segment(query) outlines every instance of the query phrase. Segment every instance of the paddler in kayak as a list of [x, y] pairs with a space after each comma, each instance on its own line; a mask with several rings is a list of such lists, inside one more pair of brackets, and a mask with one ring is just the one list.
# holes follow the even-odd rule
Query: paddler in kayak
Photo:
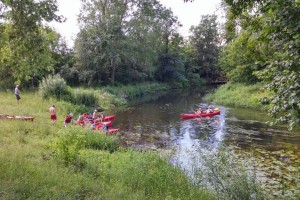
[[105, 116], [103, 112], [100, 112], [100, 115], [97, 117], [101, 120], [99, 121], [104, 121]]
[[212, 108], [210, 107], [212, 106], [208, 106], [207, 111], [206, 109], [205, 113], [213, 113], [214, 112]]
[[98, 117], [98, 111], [95, 109], [92, 115], [93, 120], [96, 120]]
[[196, 115], [199, 115], [203, 112], [201, 107], [199, 107], [195, 112]]

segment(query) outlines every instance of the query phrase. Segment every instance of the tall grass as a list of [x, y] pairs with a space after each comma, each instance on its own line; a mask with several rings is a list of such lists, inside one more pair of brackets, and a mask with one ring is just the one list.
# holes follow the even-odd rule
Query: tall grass
[[230, 82], [224, 85], [223, 85], [218, 88], [212, 93], [206, 96], [205, 99], [207, 101], [213, 102], [217, 104], [220, 104], [235, 107], [251, 108], [256, 109], [265, 109], [266, 105], [263, 105], [259, 100], [269, 96], [267, 92], [263, 90], [263, 85], [261, 84], [249, 85], [237, 84], [230, 83]]
[[66, 129], [61, 129], [58, 133], [55, 141], [54, 142], [54, 149], [59, 158], [63, 160], [64, 164], [68, 166], [77, 162], [80, 150], [87, 148], [95, 149], [100, 150], [106, 150], [110, 152], [114, 152], [114, 151], [118, 150], [118, 139], [112, 135], [111, 137], [107, 136], [103, 133], [97, 131], [91, 130], [89, 127], [83, 128], [80, 126], [71, 126]]
[[[119, 151], [113, 154], [110, 154], [106, 152], [86, 151], [81, 154], [83, 159], [90, 158], [84, 170], [87, 173], [98, 177], [108, 185], [118, 184], [118, 188], [112, 188], [112, 195], [118, 194], [120, 199], [124, 195], [122, 190], [119, 188], [124, 188], [127, 194], [133, 194], [137, 195], [135, 199], [214, 199], [214, 196], [200, 189], [189, 181], [187, 177], [177, 168], [171, 165], [164, 159], [153, 153], [145, 152], [137, 152], [130, 150], [123, 151], [125, 152]], [[114, 199], [116, 196], [110, 196], [109, 199]]]
[[233, 151], [229, 150], [222, 149], [217, 152], [211, 151], [202, 152], [204, 151], [199, 150], [197, 155], [194, 155], [193, 171], [194, 175], [194, 181], [200, 185], [205, 186], [211, 189], [217, 193], [219, 197], [222, 197], [223, 199], [240, 200], [240, 199], [247, 200], [253, 200], [251, 199], [261, 200], [266, 199], [267, 195], [264, 194], [262, 187], [256, 176], [251, 163], [243, 163], [235, 157]]
[[71, 97], [72, 97], [70, 101], [74, 104], [81, 104], [86, 106], [93, 107], [98, 106], [99, 99], [98, 101], [98, 94], [97, 96], [98, 91], [94, 91], [80, 88], [77, 88], [72, 90], [72, 94]]
[[114, 106], [123, 105], [127, 103], [124, 99], [111, 94], [101, 89], [89, 89], [79, 88], [73, 89], [66, 84], [65, 80], [58, 75], [50, 75], [45, 78], [40, 82], [39, 89], [40, 93], [44, 99], [54, 98], [58, 100], [69, 102], [75, 105], [83, 105], [89, 107], [96, 107], [109, 108]]

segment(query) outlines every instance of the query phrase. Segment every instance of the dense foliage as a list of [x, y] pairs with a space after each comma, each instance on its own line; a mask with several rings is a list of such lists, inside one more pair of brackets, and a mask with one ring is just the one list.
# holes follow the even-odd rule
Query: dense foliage
[[193, 70], [201, 77], [208, 79], [214, 80], [220, 75], [219, 68], [217, 65], [217, 61], [219, 52], [220, 40], [218, 30], [217, 15], [204, 15], [201, 20], [198, 26], [192, 26], [190, 30], [191, 30], [192, 34], [190, 37], [190, 43], [192, 47], [191, 55], [190, 55], [195, 66]]
[[7, 88], [15, 81], [19, 83], [35, 83], [52, 70], [54, 62], [52, 58], [52, 52], [57, 42], [58, 34], [43, 24], [44, 21], [49, 22], [54, 20], [59, 21], [63, 21], [62, 17], [55, 14], [58, 9], [55, 1], [53, 0], [46, 1], [22, 0], [23, 1], [15, 0], [11, 1], [5, 0], [1, 0], [0, 3], [0, 32], [1, 30], [0, 39], [1, 48], [0, 55], [0, 69], [1, 85]]
[[[257, 0], [245, 1], [223, 0], [221, 5], [225, 11], [226, 21], [222, 30], [218, 23], [216, 15], [203, 15], [198, 25], [191, 27], [191, 35], [186, 39], [178, 33], [178, 29], [181, 25], [177, 18], [170, 9], [166, 8], [156, 0], [92, 0], [82, 1], [82, 7], [79, 18], [80, 30], [76, 38], [74, 48], [70, 49], [60, 35], [46, 25], [47, 22], [55, 21], [63, 22], [64, 18], [56, 14], [58, 8], [56, 0], [0, 0], [0, 85], [2, 89], [12, 88], [17, 83], [24, 87], [37, 86], [39, 82], [50, 74], [58, 74], [72, 86], [85, 86], [122, 85], [149, 82], [160, 82], [170, 84], [173, 88], [194, 87], [205, 82], [212, 82], [220, 78], [228, 79], [232, 82], [247, 84], [263, 83], [269, 91], [270, 96], [262, 99], [270, 104], [270, 114], [277, 118], [276, 122], [285, 122], [292, 128], [300, 124], [300, 107], [299, 102], [300, 94], [299, 55], [300, 39], [298, 22], [300, 17], [300, 2], [293, 0]], [[183, 0], [190, 3], [194, 0]]]
[[[97, 1], [93, 0], [84, 2], [79, 20], [81, 25], [81, 30], [76, 40], [75, 49], [77, 61], [77, 68], [80, 73], [80, 79], [89, 85], [113, 83], [116, 81], [122, 83], [150, 81], [155, 79], [155, 74], [158, 70], [157, 63], [165, 63], [161, 60], [169, 60], [173, 58], [169, 50], [173, 36], [175, 38], [176, 28], [180, 25], [176, 17], [174, 17], [171, 11], [165, 8], [155, 0], [149, 1], [139, 0], [141, 1], [125, 1], [121, 0], [117, 1]], [[164, 78], [164, 69], [160, 69], [161, 76], [157, 78]], [[173, 64], [171, 69], [177, 71]], [[174, 79], [174, 74], [169, 76]], [[181, 70], [181, 74], [184, 74], [184, 70]], [[162, 56], [162, 54], [167, 54], [167, 56]]]
[[[288, 0], [284, 1], [278, 0], [273, 1], [269, 0], [235, 1], [229, 0], [225, 0], [231, 13], [233, 13], [234, 17], [240, 20], [240, 26], [243, 30], [225, 51], [230, 51], [224, 55], [223, 64], [228, 66], [228, 59], [230, 54], [236, 54], [237, 60], [244, 59], [244, 65], [240, 65], [239, 62], [232, 63], [236, 66], [230, 73], [235, 74], [234, 69], [238, 72], [244, 72], [249, 71], [247, 76], [250, 78], [254, 72], [259, 79], [265, 83], [268, 90], [272, 92], [273, 96], [270, 96], [269, 101], [272, 105], [269, 111], [271, 115], [277, 118], [276, 122], [283, 122], [288, 123], [290, 129], [300, 124], [300, 106], [299, 102], [300, 94], [300, 81], [299, 66], [300, 58], [299, 54], [300, 40], [300, 28], [298, 24], [300, 17], [300, 1]], [[252, 37], [239, 46], [234, 47], [245, 33]], [[247, 67], [239, 71], [240, 66]], [[243, 46], [245, 50], [239, 47]], [[248, 53], [248, 57], [244, 57]]]

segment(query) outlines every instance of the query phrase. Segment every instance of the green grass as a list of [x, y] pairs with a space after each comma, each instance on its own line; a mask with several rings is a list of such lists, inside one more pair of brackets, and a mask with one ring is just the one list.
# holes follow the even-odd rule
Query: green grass
[[262, 110], [266, 108], [266, 105], [261, 104], [260, 100], [259, 99], [270, 96], [267, 92], [263, 90], [263, 86], [262, 84], [250, 85], [236, 84], [228, 83], [224, 85], [223, 85], [218, 88], [212, 93], [206, 96], [205, 99], [206, 101], [213, 102], [217, 104], [235, 107], [249, 108]]
[[[76, 116], [88, 107], [78, 106], [65, 102], [60, 102], [54, 99], [43, 100], [39, 93], [22, 91], [21, 95], [22, 99], [17, 103], [12, 92], [0, 93], [0, 104], [1, 114], [27, 115], [35, 117], [34, 122], [0, 119], [0, 199], [215, 199], [215, 196], [193, 184], [179, 169], [169, 164], [166, 160], [153, 153], [137, 152], [118, 148], [116, 144], [118, 140], [114, 137], [104, 136], [86, 129], [80, 129], [80, 127], [68, 128], [63, 127], [63, 121], [66, 114], [72, 111]], [[54, 103], [58, 110], [58, 120], [55, 124], [51, 124], [48, 108]]]

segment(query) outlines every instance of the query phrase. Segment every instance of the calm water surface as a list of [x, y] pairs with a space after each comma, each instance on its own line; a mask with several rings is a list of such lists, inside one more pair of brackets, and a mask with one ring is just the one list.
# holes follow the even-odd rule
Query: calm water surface
[[208, 104], [203, 102], [201, 94], [188, 94], [178, 91], [172, 93], [158, 99], [143, 103], [136, 103], [124, 109], [119, 109], [108, 111], [117, 115], [116, 119], [113, 123], [114, 127], [119, 127], [122, 131], [136, 134], [141, 140], [135, 139], [136, 143], [135, 145], [149, 141], [149, 137], [163, 138], [167, 138], [168, 145], [180, 146], [185, 145], [199, 145], [204, 148], [216, 149], [223, 145], [234, 145], [246, 149], [248, 148], [259, 147], [272, 150], [277, 150], [282, 148], [286, 145], [293, 145], [296, 150], [300, 150], [300, 131], [290, 132], [283, 127], [272, 127], [264, 123], [271, 119], [267, 117], [266, 113], [247, 109], [230, 108], [211, 104], [216, 108], [221, 109], [221, 114], [211, 118], [207, 118], [187, 120], [180, 120], [179, 113], [192, 113], [199, 105], [206, 110]]
[[[261, 168], [265, 176], [272, 179], [272, 184], [281, 184], [280, 188], [288, 186], [299, 187], [300, 145], [300, 131], [289, 132], [283, 127], [272, 127], [264, 123], [271, 119], [265, 114], [267, 113], [246, 109], [242, 109], [226, 107], [212, 104], [213, 107], [221, 109], [221, 114], [210, 118], [195, 119], [187, 120], [180, 120], [179, 113], [192, 113], [199, 105], [206, 110], [208, 104], [203, 102], [201, 93], [190, 94], [177, 91], [173, 91], [172, 93], [160, 98], [145, 103], [133, 102], [132, 105], [124, 109], [119, 109], [108, 111], [117, 115], [113, 126], [120, 128], [127, 138], [128, 145], [137, 149], [147, 149], [172, 148], [176, 150], [170, 161], [178, 164], [183, 168], [189, 170], [191, 159], [191, 155], [195, 155], [198, 150], [205, 150], [216, 151], [222, 147], [235, 147], [241, 155], [249, 151], [261, 163]], [[293, 177], [292, 180], [286, 180], [282, 174], [289, 174], [285, 171], [297, 172], [298, 176], [288, 175]], [[276, 173], [270, 172], [270, 165], [276, 166]], [[286, 185], [282, 184], [283, 181], [288, 183]]]

